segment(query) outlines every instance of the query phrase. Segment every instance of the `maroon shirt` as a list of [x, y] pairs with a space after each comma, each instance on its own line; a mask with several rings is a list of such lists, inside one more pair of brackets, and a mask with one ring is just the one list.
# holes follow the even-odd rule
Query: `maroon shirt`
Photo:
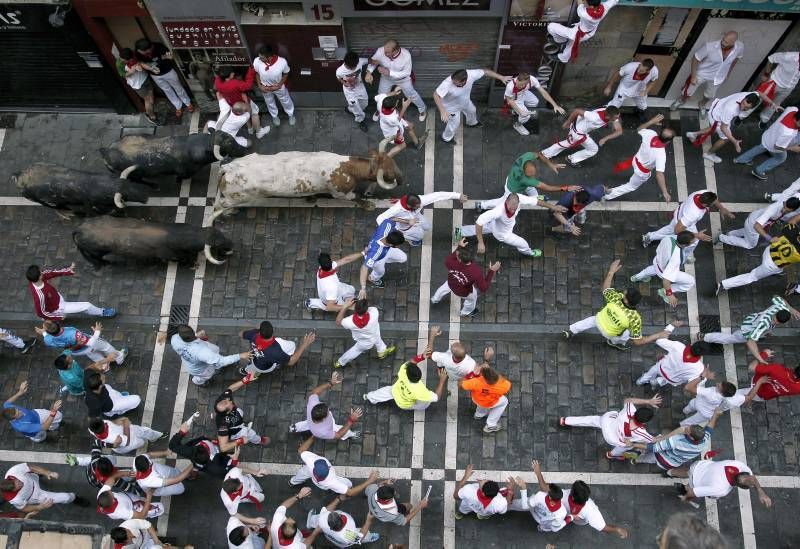
[[448, 285], [452, 292], [456, 295], [463, 298], [469, 296], [473, 290], [473, 285], [476, 286], [479, 292], [484, 293], [488, 288], [493, 278], [495, 272], [490, 269], [485, 277], [484, 276], [480, 266], [473, 262], [465, 264], [458, 259], [456, 250], [447, 256], [445, 263], [448, 270]]

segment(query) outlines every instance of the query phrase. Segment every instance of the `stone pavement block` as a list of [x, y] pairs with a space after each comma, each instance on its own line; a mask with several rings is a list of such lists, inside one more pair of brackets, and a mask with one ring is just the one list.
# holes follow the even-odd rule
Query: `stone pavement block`
[[797, 546], [800, 541], [800, 528], [795, 521], [781, 520], [783, 514], [797, 505], [798, 495], [797, 490], [781, 489], [767, 489], [766, 491], [772, 500], [772, 508], [768, 509], [761, 505], [755, 493], [751, 495], [751, 501], [755, 526], [756, 539], [759, 546], [787, 549]]

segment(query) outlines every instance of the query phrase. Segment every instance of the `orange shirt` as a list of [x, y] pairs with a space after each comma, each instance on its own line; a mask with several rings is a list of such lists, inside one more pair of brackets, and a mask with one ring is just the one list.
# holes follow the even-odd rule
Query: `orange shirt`
[[505, 378], [501, 376], [499, 380], [493, 385], [488, 384], [483, 376], [478, 376], [473, 378], [464, 380], [462, 383], [463, 388], [470, 391], [473, 402], [479, 406], [485, 408], [490, 408], [496, 405], [501, 396], [509, 392], [512, 384]]

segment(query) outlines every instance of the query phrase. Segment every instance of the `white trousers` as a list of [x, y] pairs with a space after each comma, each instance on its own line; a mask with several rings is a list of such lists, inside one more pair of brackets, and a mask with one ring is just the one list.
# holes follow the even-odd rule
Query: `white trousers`
[[571, 162], [577, 164], [597, 154], [599, 147], [590, 135], [579, 134], [571, 128], [565, 140], [558, 141], [541, 152], [548, 159], [556, 156], [569, 149], [576, 147], [580, 145], [583, 149], [568, 156], [568, 158]]
[[343, 354], [339, 357], [338, 362], [343, 366], [354, 360], [363, 353], [375, 347], [378, 353], [382, 353], [386, 350], [387, 346], [380, 336], [380, 331], [379, 331], [376, 339], [372, 341], [358, 341]]
[[0, 327], [0, 334], [5, 335], [5, 339], [2, 339], [3, 342], [11, 346], [19, 349], [23, 349], [25, 345], [23, 339], [15, 335], [12, 331]]
[[719, 236], [719, 240], [724, 243], [730, 245], [744, 248], [745, 249], [752, 249], [756, 247], [759, 241], [760, 237], [759, 233], [755, 230], [754, 226], [746, 224], [743, 228], [734, 230]]
[[141, 398], [137, 395], [124, 395], [109, 385], [107, 383], [105, 386], [113, 403], [113, 409], [109, 412], [105, 414], [108, 417], [112, 417], [123, 414], [138, 407], [141, 402]]
[[51, 500], [57, 504], [64, 504], [74, 502], [76, 495], [71, 492], [52, 492], [41, 489], [37, 475], [34, 481], [34, 487], [31, 496], [27, 502], [28, 505], [33, 505], [40, 504], [46, 500]]
[[683, 409], [683, 413], [688, 416], [680, 422], [681, 426], [704, 424], [708, 422], [711, 418], [696, 410], [696, 398], [693, 398]]
[[783, 269], [776, 266], [770, 255], [770, 247], [766, 246], [762, 255], [762, 263], [757, 267], [747, 273], [728, 278], [721, 281], [723, 288], [727, 290], [733, 288], [748, 285], [770, 276], [783, 273]]
[[569, 330], [571, 333], [576, 334], [595, 328], [608, 340], [612, 343], [617, 344], [626, 344], [630, 338], [630, 334], [628, 330], [626, 330], [618, 336], [612, 336], [604, 332], [596, 322], [596, 316], [591, 316], [570, 325]]
[[456, 108], [448, 109], [449, 117], [445, 128], [442, 134], [442, 139], [448, 142], [452, 140], [461, 124], [461, 115], [463, 114], [466, 120], [466, 125], [471, 126], [476, 125], [478, 121], [476, 113], [477, 113], [475, 105], [470, 100]]
[[784, 202], [793, 196], [800, 192], [800, 178], [793, 182], [790, 186], [783, 191], [779, 193], [775, 193], [771, 195], [771, 201], [775, 202], [779, 201]]
[[[506, 244], [515, 248], [521, 253], [525, 255], [530, 255], [532, 251], [530, 246], [525, 239], [513, 233], [513, 229], [509, 231], [505, 226], [497, 224], [494, 220], [483, 226], [483, 234], [487, 235], [491, 234], [498, 241]], [[466, 237], [476, 236], [476, 225], [468, 225], [461, 228], [462, 235]]]
[[[603, 428], [602, 422], [603, 416], [593, 415], [595, 416], [571, 416], [565, 417], [565, 424], [574, 427], [579, 427], [594, 428], [602, 430]], [[632, 447], [622, 446], [612, 446], [611, 454], [618, 457], [623, 455], [628, 450]]]
[[[547, 27], [547, 31], [552, 37], [555, 42], [560, 43], [566, 43], [566, 47], [558, 56], [559, 61], [563, 63], [569, 63], [571, 56], [571, 52], [578, 30], [578, 23], [568, 26], [557, 23], [548, 23]], [[590, 39], [594, 36], [595, 31], [582, 36], [580, 42], [582, 43]]]
[[407, 98], [410, 99], [417, 108], [420, 114], [426, 112], [426, 106], [421, 96], [414, 88], [410, 78], [406, 78], [399, 83], [390, 77], [385, 75], [381, 75], [378, 87], [378, 94], [386, 94], [391, 90], [392, 86], [396, 85], [400, 87]]
[[634, 95], [627, 95], [621, 84], [618, 84], [618, 86], [614, 96], [607, 106], [614, 106], [618, 108], [622, 107], [626, 99], [631, 99], [637, 108], [642, 111], [647, 109], [647, 96], [642, 96], [638, 94]]
[[[170, 496], [182, 494], [185, 490], [184, 482], [182, 482], [158, 488], [154, 490], [154, 496]], [[165, 478], [165, 480], [179, 476], [181, 472], [179, 469], [168, 466], [170, 470], [168, 475]]]
[[[794, 88], [782, 88], [776, 86], [775, 93], [774, 104], [779, 105], [790, 95]], [[771, 105], [766, 105], [760, 113], [760, 120], [765, 123], [772, 117], [776, 109]]]
[[[656, 231], [647, 233], [647, 237], [652, 241], [659, 241], [667, 237], [675, 235], [675, 226], [677, 225], [677, 221], [673, 215], [671, 222]], [[698, 239], [684, 249], [683, 254], [684, 258], [692, 254], [694, 250], [701, 241]], [[695, 224], [685, 229], [694, 233], [698, 232]]]
[[[470, 295], [465, 298], [461, 298], [453, 293], [452, 295], [456, 298], [463, 299], [462, 307], [460, 313], [463, 316], [468, 315], [474, 311], [475, 309], [478, 297], [478, 289], [473, 285], [473, 289]], [[431, 299], [431, 303], [438, 303], [448, 294], [452, 293], [452, 292], [446, 280], [436, 291], [434, 295]]]
[[[491, 209], [495, 207], [499, 204], [505, 202], [507, 196], [512, 193], [508, 188], [506, 179], [506, 183], [504, 185], [504, 192], [503, 196], [495, 199], [487, 200], [482, 200], [481, 203], [483, 209], [487, 210]], [[538, 190], [534, 187], [527, 187], [525, 190], [525, 194], [528, 196], [533, 196], [535, 197], [539, 195]]]
[[539, 99], [534, 93], [529, 90], [526, 90], [517, 94], [517, 99], [515, 100], [516, 106], [514, 110], [518, 115], [518, 121], [520, 124], [524, 124], [530, 120], [532, 114], [530, 110], [536, 108], [539, 103]]
[[613, 188], [602, 198], [606, 200], [611, 200], [619, 197], [636, 190], [649, 180], [653, 172], [643, 172], [634, 164], [633, 171], [627, 183]]
[[284, 85], [279, 89], [274, 91], [262, 92], [261, 93], [265, 101], [270, 116], [274, 119], [278, 118], [278, 109], [276, 99], [280, 102], [281, 106], [288, 116], [291, 117], [294, 115], [294, 105], [287, 87]]
[[361, 122], [366, 119], [364, 110], [367, 106], [369, 102], [367, 91], [363, 83], [360, 83], [352, 89], [348, 88], [343, 88], [343, 94], [348, 105], [348, 109], [353, 115], [356, 122]]
[[[677, 272], [674, 280], [671, 286], [673, 292], [677, 293], [686, 292], [695, 286], [695, 278], [692, 276], [684, 272]], [[653, 264], [647, 267], [635, 275], [635, 278], [641, 279], [643, 278], [656, 276], [660, 278], [663, 278], [661, 274]]]
[[[237, 143], [238, 144], [243, 147], [247, 148], [250, 144], [246, 138], [237, 135], [228, 131], [224, 131], [232, 136]], [[215, 121], [208, 121], [205, 126], [206, 130], [211, 129], [217, 130]], [[203, 132], [208, 134], [208, 131]]]
[[101, 316], [103, 312], [103, 309], [96, 306], [89, 302], [68, 302], [59, 293], [60, 299], [58, 308], [55, 312], [56, 315], [66, 318], [66, 316], [72, 314], [85, 313], [91, 316]]
[[[305, 432], [310, 431], [312, 425], [312, 421], [304, 420], [295, 423], [294, 428], [296, 432]], [[355, 435], [352, 429], [347, 431], [347, 433], [339, 440], [345, 440]], [[333, 428], [333, 432], [337, 432], [343, 427], [334, 423]]]
[[508, 405], [508, 398], [504, 395], [501, 396], [496, 404], [490, 408], [485, 408], [478, 405], [474, 416], [476, 419], [487, 418], [486, 425], [488, 427], [496, 427], [498, 424], [500, 419]]
[[159, 439], [163, 433], [143, 426], [131, 424], [128, 445], [115, 448], [113, 448], [113, 452], [120, 454], [128, 454], [144, 446], [146, 442], [152, 442]]
[[[90, 347], [88, 345], [79, 350], [70, 352], [74, 356], [86, 356], [94, 362], [96, 362], [103, 359], [110, 354], [117, 351], [112, 345], [102, 338], [98, 338], [95, 343]], [[118, 365], [122, 364], [124, 357], [120, 355], [114, 360]]]
[[[368, 392], [366, 395], [368, 401], [372, 404], [376, 404], [393, 400], [392, 387], [391, 385], [387, 385], [376, 390]], [[409, 409], [414, 410], [426, 410], [434, 401], [418, 401]]]
[[[295, 474], [289, 481], [290, 484], [295, 485], [299, 485], [303, 483], [312, 478], [311, 472], [306, 465], [302, 465]], [[353, 486], [352, 481], [347, 478], [337, 475], [337, 478], [350, 488]]]
[[[63, 415], [59, 410], [49, 428], [48, 431], [53, 431], [58, 429], [63, 418]], [[33, 409], [38, 414], [41, 425], [49, 418], [50, 410], [40, 409]], [[33, 442], [43, 442], [46, 438], [46, 431], [39, 431], [36, 435], [29, 437]]]
[[[338, 282], [336, 304], [341, 305], [345, 303], [350, 298], [355, 297], [355, 288], [347, 283]], [[325, 302], [320, 298], [313, 298], [309, 300], [309, 307], [313, 309], [326, 310]]]
[[724, 344], [729, 344], [746, 343], [747, 340], [740, 330], [737, 330], [730, 334], [718, 332], [706, 333], [704, 336], [703, 341], [711, 343]]
[[255, 444], [260, 444], [261, 440], [261, 437], [253, 428], [246, 425], [243, 425], [236, 434], [229, 436], [229, 440], [233, 441], [241, 439], [246, 439], [248, 443]]
[[660, 372], [661, 360], [652, 365], [646, 372], [640, 376], [636, 382], [637, 384], [642, 385], [655, 382], [660, 388], [668, 384], [674, 386], [679, 385], [671, 382], [662, 376]]
[[178, 76], [176, 70], [170, 70], [169, 72], [157, 75], [151, 73], [150, 75], [159, 88], [163, 91], [167, 98], [176, 110], [181, 109], [183, 105], [187, 106], [191, 105], [191, 101]]
[[382, 259], [375, 262], [369, 275], [369, 279], [374, 282], [379, 280], [384, 276], [385, 272], [386, 264], [393, 263], [405, 263], [407, 260], [407, 255], [401, 250], [397, 248], [390, 248]]
[[431, 230], [432, 226], [431, 222], [426, 217], [422, 216], [418, 218], [418, 222], [411, 226], [407, 226], [401, 222], [397, 224], [397, 228], [404, 236], [407, 242], [421, 243], [424, 237], [424, 233]]

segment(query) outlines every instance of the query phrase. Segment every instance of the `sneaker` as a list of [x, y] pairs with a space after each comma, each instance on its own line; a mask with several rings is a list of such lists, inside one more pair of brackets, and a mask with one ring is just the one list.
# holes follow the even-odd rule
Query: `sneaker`
[[466, 127], [470, 127], [471, 128], [483, 126], [482, 122], [481, 121], [477, 121], [476, 123], [471, 125], [467, 124], [465, 124]]
[[304, 302], [304, 305], [306, 309], [311, 310], [311, 298], [307, 298]]
[[669, 296], [667, 296], [666, 291], [663, 287], [657, 290], [657, 293], [666, 304], [670, 304]]
[[695, 341], [703, 341], [705, 336], [705, 333], [701, 332], [696, 333], [696, 337]]
[[637, 451], [626, 451], [622, 456], [624, 460], [627, 459], [632, 461], [635, 462], [641, 454]]
[[719, 296], [720, 293], [725, 290], [725, 289], [721, 282], [720, 283], [719, 282], [715, 291], [715, 296]]
[[385, 286], [385, 282], [381, 279], [377, 280], [370, 280], [370, 284], [371, 283], [373, 287], [380, 288], [384, 288]]
[[290, 116], [288, 121], [290, 126], [294, 126], [296, 123], [296, 119], [294, 115]]
[[629, 346], [625, 344], [621, 344], [615, 343], [608, 339], [606, 339], [606, 341], [607, 345], [618, 350], [620, 350], [624, 351], [629, 349]]
[[525, 126], [518, 122], [513, 124], [513, 128], [522, 136], [526, 136], [530, 135], [530, 133]]
[[119, 354], [117, 358], [118, 362], [117, 363], [118, 365], [122, 365], [129, 352], [128, 348], [126, 347], [119, 351]]
[[89, 507], [92, 503], [87, 499], [81, 496], [76, 496], [72, 503], [73, 504], [80, 507]]
[[611, 451], [607, 451], [606, 453], [606, 457], [608, 460], [617, 461], [624, 461], [627, 459], [623, 456], [625, 455], [620, 456], [616, 456], [612, 455]]
[[652, 241], [647, 234], [643, 234], [641, 238], [642, 247], [645, 248], [649, 247], [652, 242]]
[[630, 277], [630, 281], [633, 283], [646, 283], [650, 282], [652, 277], [648, 276], [642, 277], [643, 278], [638, 278], [634, 275]]
[[188, 112], [193, 113], [195, 110], [196, 109], [194, 105], [190, 103], [186, 108], [187, 108]]
[[690, 141], [695, 141], [698, 135], [698, 132], [686, 132], [685, 137]]
[[743, 164], [747, 166], [752, 167], [753, 165], [753, 161], [743, 162], [736, 162], [734, 159], [734, 163], [737, 164]]
[[677, 98], [679, 99], [676, 99], [671, 103], [669, 107], [670, 111], [674, 111], [678, 110], [683, 104], [684, 102], [681, 98]]
[[252, 126], [248, 126], [247, 131], [249, 135], [254, 135], [255, 131]]
[[639, 386], [643, 386], [649, 383], [649, 382], [644, 379], [644, 376], [640, 376], [635, 382], [636, 385]]
[[357, 440], [361, 438], [361, 431], [353, 431], [351, 430], [352, 435], [349, 437], [347, 438], [351, 439], [355, 439]]
[[567, 425], [565, 421], [566, 418], [564, 417], [560, 417], [558, 421], [558, 426], [561, 427], [566, 427]]
[[373, 114], [372, 119], [374, 122], [378, 122], [379, 120], [379, 112], [377, 111]]
[[463, 314], [463, 313], [459, 315], [462, 317], [475, 317], [479, 313], [479, 309], [475, 308], [477, 309], [472, 309], [474, 310], [469, 313]]
[[362, 132], [368, 132], [368, 127], [366, 121], [367, 120], [363, 120], [357, 124], [359, 128]]
[[21, 354], [26, 354], [37, 344], [38, 340], [36, 337], [33, 337], [23, 342], [24, 346], [21, 350]]
[[274, 117], [272, 118], [273, 122], [273, 125], [277, 127], [280, 126], [281, 122], [279, 118], [280, 117]]
[[115, 309], [113, 308], [105, 308], [102, 310], [102, 314], [101, 316], [105, 318], [111, 318], [115, 317], [117, 313]]
[[569, 330], [565, 330], [561, 332], [562, 336], [566, 339], [570, 339], [574, 334]]
[[77, 457], [73, 454], [67, 453], [65, 456], [65, 462], [70, 466], [76, 466], [78, 463]]
[[261, 436], [260, 439], [259, 443], [261, 446], [265, 446], [270, 444], [271, 440], [269, 437], [265, 436]]
[[454, 230], [453, 238], [455, 242], [460, 242], [463, 236], [460, 227], [456, 227]]
[[259, 139], [263, 138], [265, 136], [270, 133], [271, 129], [269, 125], [258, 130], [256, 134], [256, 138]]
[[571, 156], [567, 156], [569, 157], [566, 157], [567, 163], [572, 167], [578, 167], [579, 164], [573, 160]]
[[422, 245], [422, 241], [420, 240], [409, 240], [407, 241], [410, 247], [419, 247]]
[[772, 193], [766, 192], [765, 192], [763, 196], [763, 199], [767, 202], [771, 203], [772, 201]]
[[483, 432], [486, 433], [492, 433], [500, 431], [502, 429], [500, 425], [493, 426], [485, 425], [483, 428]]
[[710, 161], [715, 164], [721, 163], [722, 159], [717, 155], [712, 153], [705, 153], [704, 155], [703, 153], [703, 158]]
[[450, 145], [456, 145], [457, 143], [455, 139], [447, 140], [446, 140], [442, 137], [440, 137], [439, 140], [441, 142]]
[[758, 123], [758, 128], [762, 130], [764, 130], [769, 124], [769, 120], [767, 121], [761, 121], [761, 119]]
[[540, 249], [532, 249], [530, 253], [528, 254], [530, 257], [537, 258], [542, 256], [542, 250]]
[[459, 511], [454, 511], [454, 516], [455, 520], [460, 520], [464, 518], [464, 515], [458, 512]]
[[708, 109], [707, 105], [701, 105], [703, 106], [699, 106], [699, 117], [700, 119], [704, 119], [707, 117]]
[[378, 353], [378, 358], [383, 359], [392, 354], [396, 352], [397, 348], [393, 343], [392, 345], [388, 346], [382, 353]]
[[240, 377], [246, 377], [248, 374], [247, 370], [246, 372], [246, 367], [242, 366], [243, 367], [238, 368], [237, 373], [238, 373]]
[[297, 430], [294, 423], [293, 423], [289, 425], [288, 432], [291, 434], [297, 433]]
[[63, 394], [67, 392], [68, 392], [69, 388], [66, 386], [62, 386], [59, 390], [59, 394]]
[[419, 113], [418, 119], [420, 122], [424, 122], [426, 119], [427, 115], [427, 111], [423, 111]]
[[361, 397], [364, 403], [369, 403], [368, 396], [366, 393], [364, 395], [363, 393]]
[[366, 536], [363, 537], [360, 543], [362, 544], [365, 543], [369, 543], [377, 541], [380, 537], [379, 533], [373, 532], [368, 532]]
[[125, 391], [120, 391], [120, 394], [123, 396], [129, 396], [130, 394], [129, 392]]
[[155, 115], [150, 116], [152, 115], [145, 114], [145, 120], [155, 126], [158, 126], [158, 121]]
[[758, 179], [763, 181], [767, 180], [767, 176], [764, 174], [758, 173], [754, 168], [750, 173], [752, 176]]

